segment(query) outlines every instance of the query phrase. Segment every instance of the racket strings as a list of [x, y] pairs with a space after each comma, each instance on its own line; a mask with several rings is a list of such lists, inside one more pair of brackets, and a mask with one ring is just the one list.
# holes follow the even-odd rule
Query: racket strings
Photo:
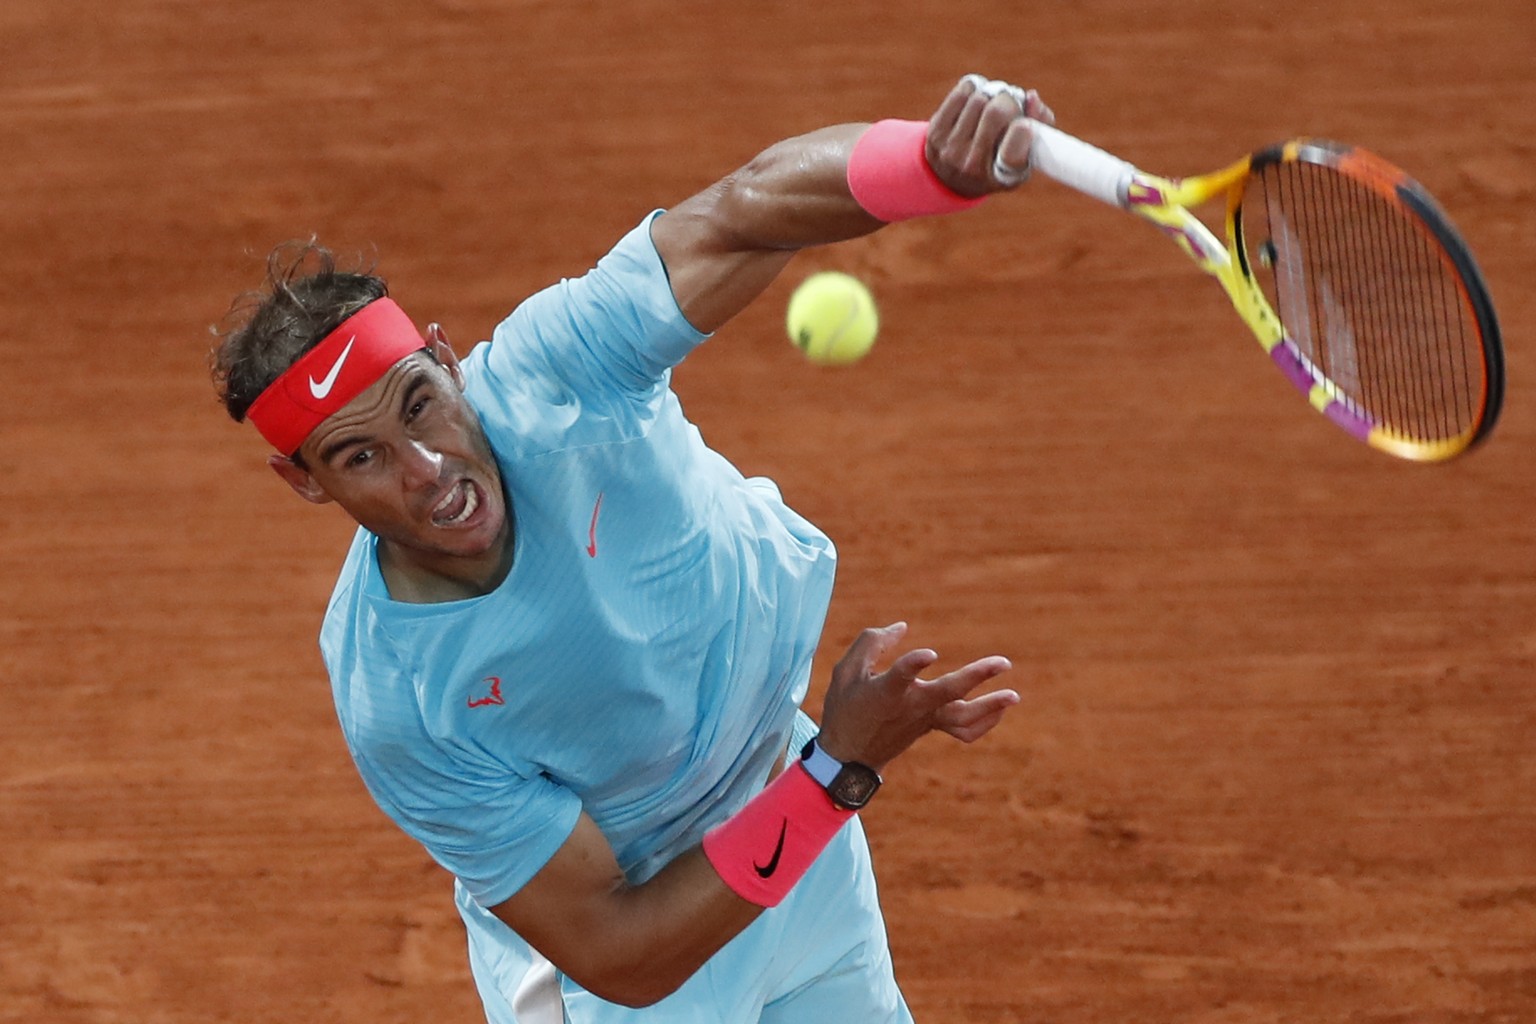
[[1327, 165], [1285, 160], [1258, 169], [1250, 182], [1243, 218], [1259, 255], [1255, 267], [1262, 287], [1301, 356], [1337, 398], [1394, 432], [1413, 439], [1434, 440], [1459, 436], [1479, 425], [1486, 385], [1479, 327], [1464, 297], [1460, 278], [1421, 220], [1403, 204]]

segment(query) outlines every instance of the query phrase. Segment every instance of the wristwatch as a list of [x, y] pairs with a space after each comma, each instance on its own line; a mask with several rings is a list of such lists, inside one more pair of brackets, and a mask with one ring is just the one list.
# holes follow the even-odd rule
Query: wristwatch
[[824, 788], [833, 802], [843, 809], [857, 811], [866, 804], [882, 784], [882, 779], [874, 769], [856, 762], [839, 762], [821, 748], [815, 737], [802, 748], [802, 764], [807, 773]]

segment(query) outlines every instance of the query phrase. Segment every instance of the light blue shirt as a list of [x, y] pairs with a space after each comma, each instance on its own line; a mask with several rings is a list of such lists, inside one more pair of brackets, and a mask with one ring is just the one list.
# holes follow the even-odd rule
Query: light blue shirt
[[327, 610], [320, 640], [346, 742], [368, 789], [385, 812], [447, 868], [480, 907], [492, 907], [516, 893], [554, 855], [584, 809], [604, 832], [632, 883], [648, 878], [757, 792], [788, 743], [830, 599], [836, 554], [829, 539], [786, 506], [771, 481], [746, 478], [705, 444], [670, 388], [670, 369], [704, 339], [682, 316], [649, 233], [653, 212], [582, 278], [562, 281], [527, 300], [464, 360], [468, 392], [500, 464], [514, 517], [515, 550], [511, 573], [493, 593], [472, 600], [415, 605], [391, 601], [377, 565], [377, 537], [358, 530]]

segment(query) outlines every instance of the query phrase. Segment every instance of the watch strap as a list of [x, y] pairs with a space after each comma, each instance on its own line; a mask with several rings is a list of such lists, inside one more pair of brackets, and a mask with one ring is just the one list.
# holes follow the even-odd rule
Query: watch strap
[[813, 737], [802, 750], [802, 764], [806, 772], [824, 788], [829, 788], [843, 767], [843, 763], [838, 761], [821, 748], [817, 738]]

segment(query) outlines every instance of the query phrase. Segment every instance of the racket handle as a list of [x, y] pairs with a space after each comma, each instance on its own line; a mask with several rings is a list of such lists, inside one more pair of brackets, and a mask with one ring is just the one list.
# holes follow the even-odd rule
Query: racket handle
[[1030, 159], [1030, 167], [1059, 182], [1115, 207], [1125, 207], [1128, 187], [1137, 170], [1132, 164], [1042, 122], [1031, 121], [1032, 140]]

